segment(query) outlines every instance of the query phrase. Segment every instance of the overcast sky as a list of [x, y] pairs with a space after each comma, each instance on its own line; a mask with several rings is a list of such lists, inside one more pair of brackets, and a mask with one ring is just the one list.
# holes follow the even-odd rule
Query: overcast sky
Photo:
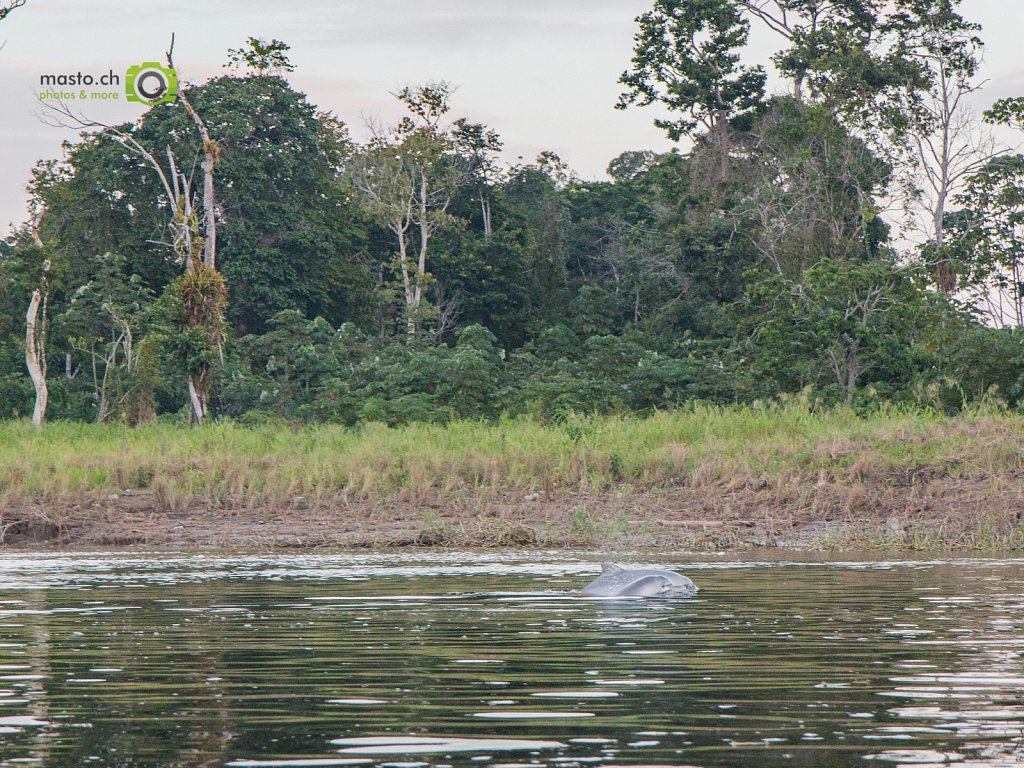
[[[496, 128], [505, 141], [507, 159], [533, 159], [540, 150], [554, 150], [585, 178], [603, 178], [608, 161], [625, 149], [666, 149], [672, 145], [652, 125], [653, 109], [614, 110], [620, 73], [629, 65], [635, 17], [650, 6], [650, 0], [283, 0], [173, 0], [162, 4], [120, 0], [30, 0], [0, 24], [0, 104], [0, 230], [25, 218], [24, 185], [37, 159], [61, 156], [61, 142], [74, 134], [44, 125], [38, 118], [39, 77], [43, 73], [124, 71], [129, 65], [162, 59], [171, 31], [177, 34], [175, 57], [180, 76], [198, 82], [221, 72], [228, 48], [238, 47], [248, 36], [282, 39], [292, 45], [291, 58], [297, 68], [289, 80], [321, 108], [334, 111], [360, 138], [366, 118], [395, 119], [400, 111], [390, 92], [405, 84], [444, 79], [459, 85], [452, 111]], [[987, 88], [975, 100], [983, 108], [999, 97], [1024, 94], [1024, 58], [1021, 53], [1024, 6], [1019, 0], [962, 0], [962, 13], [985, 27]], [[144, 106], [122, 102], [89, 106], [89, 115], [106, 123], [139, 117]], [[778, 42], [764, 34], [756, 36], [749, 63], [766, 60]]]

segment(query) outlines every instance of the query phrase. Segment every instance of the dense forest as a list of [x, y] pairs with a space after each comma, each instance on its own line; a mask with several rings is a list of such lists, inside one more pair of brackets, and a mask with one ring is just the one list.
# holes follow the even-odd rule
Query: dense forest
[[[355, 141], [341, 117], [321, 111], [291, 85], [287, 43], [252, 38], [230, 54], [227, 73], [203, 83], [181, 83], [179, 99], [152, 107], [135, 123], [107, 127], [57, 105], [48, 118], [83, 129], [62, 160], [39, 162], [29, 183], [30, 218], [0, 246], [0, 417], [28, 417], [45, 382], [47, 419], [140, 422], [155, 418], [397, 423], [620, 412], [765, 400], [797, 392], [815, 402], [866, 410], [901, 402], [949, 412], [982, 398], [1016, 406], [1024, 392], [1024, 157], [992, 139], [992, 127], [1024, 124], [1024, 99], [1002, 99], [977, 116], [969, 108], [980, 87], [981, 29], [959, 14], [957, 0], [658, 0], [638, 19], [632, 62], [623, 62], [621, 109], [660, 105], [658, 125], [681, 144], [672, 152], [626, 151], [609, 161], [607, 181], [584, 181], [553, 152], [512, 166], [500, 161], [502, 137], [459, 112], [455, 85], [437, 80], [396, 89], [407, 115], [394, 125], [371, 125], [367, 141]], [[779, 45], [770, 62], [753, 60], [747, 40], [753, 26], [771, 31]], [[768, 67], [786, 81], [785, 93], [768, 91]]]

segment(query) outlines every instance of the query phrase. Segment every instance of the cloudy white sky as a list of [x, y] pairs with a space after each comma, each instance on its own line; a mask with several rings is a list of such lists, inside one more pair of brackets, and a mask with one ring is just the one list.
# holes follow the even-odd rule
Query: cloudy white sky
[[[629, 63], [635, 17], [650, 6], [650, 0], [287, 0], [171, 0], [162, 4], [118, 0], [29, 0], [0, 24], [0, 116], [0, 230], [24, 218], [24, 185], [37, 159], [60, 156], [61, 142], [74, 135], [40, 123], [36, 98], [42, 73], [124, 71], [128, 65], [161, 59], [172, 30], [177, 36], [175, 58], [181, 76], [197, 82], [221, 72], [228, 48], [237, 47], [249, 36], [285, 39], [292, 47], [291, 57], [297, 68], [290, 81], [322, 108], [336, 112], [360, 136], [366, 118], [394, 119], [400, 112], [390, 92], [404, 84], [444, 78], [459, 85], [453, 111], [496, 128], [505, 140], [507, 159], [532, 158], [542, 149], [554, 150], [585, 178], [601, 178], [609, 160], [625, 149], [667, 149], [671, 144], [651, 124], [654, 114], [650, 109], [615, 110], [619, 75]], [[1020, 0], [962, 0], [962, 13], [984, 25], [987, 87], [976, 100], [982, 108], [1001, 96], [1024, 95], [1024, 58], [1021, 53], [1024, 5]], [[145, 108], [123, 102], [116, 105], [89, 105], [90, 115], [107, 123], [139, 116]], [[751, 58], [766, 60], [776, 41], [763, 35], [755, 39]]]

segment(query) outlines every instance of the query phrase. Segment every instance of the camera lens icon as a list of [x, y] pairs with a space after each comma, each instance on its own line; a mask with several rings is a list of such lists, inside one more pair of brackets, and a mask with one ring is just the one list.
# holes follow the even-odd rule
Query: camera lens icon
[[126, 73], [125, 87], [127, 100], [133, 102], [137, 102], [152, 106], [173, 101], [177, 97], [178, 89], [178, 81], [174, 69], [162, 66], [155, 62], [147, 62], [142, 64], [129, 67]]

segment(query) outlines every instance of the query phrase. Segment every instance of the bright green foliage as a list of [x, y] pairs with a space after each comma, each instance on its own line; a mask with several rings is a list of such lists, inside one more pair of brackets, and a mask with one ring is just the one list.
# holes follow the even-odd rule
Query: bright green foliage
[[276, 38], [268, 42], [261, 38], [249, 37], [245, 46], [238, 49], [229, 49], [228, 54], [229, 62], [228, 66], [236, 68], [247, 67], [255, 71], [257, 75], [274, 75], [294, 71], [295, 67], [288, 58], [287, 53], [292, 47]]
[[798, 283], [773, 274], [751, 275], [745, 299], [745, 351], [766, 396], [778, 391], [794, 391], [808, 386], [834, 392], [832, 399], [851, 403], [858, 389], [870, 383], [891, 392], [913, 382], [915, 347], [924, 341], [935, 318], [929, 295], [916, 286], [907, 272], [883, 261], [842, 262], [826, 259], [806, 271]]
[[[269, 423], [248, 428], [226, 420], [196, 431], [161, 423], [127, 429], [121, 425], [52, 423], [41, 434], [24, 423], [0, 423], [0, 483], [10, 501], [44, 498], [73, 503], [84, 493], [104, 496], [128, 488], [158, 491], [172, 508], [194, 504], [251, 503], [303, 494], [312, 503], [332, 503], [360, 493], [384, 499], [396, 493], [468, 488], [480, 499], [584, 485], [596, 490], [614, 490], [627, 481], [640, 491], [691, 478], [698, 469], [706, 481], [720, 481], [723, 489], [738, 478], [775, 478], [791, 485], [793, 477], [851, 485], [851, 466], [862, 460], [877, 483], [910, 477], [924, 466], [940, 466], [949, 477], [1014, 478], [1020, 471], [1020, 416], [980, 407], [954, 417], [919, 409], [891, 408], [861, 417], [849, 409], [813, 408], [806, 400], [794, 398], [790, 404], [723, 407], [701, 406], [643, 417], [579, 417], [544, 425], [530, 419], [511, 419], [492, 424], [469, 421], [441, 424], [413, 424], [395, 429], [374, 422], [353, 430], [335, 425], [294, 427]], [[847, 446], [836, 451], [838, 437]]]

